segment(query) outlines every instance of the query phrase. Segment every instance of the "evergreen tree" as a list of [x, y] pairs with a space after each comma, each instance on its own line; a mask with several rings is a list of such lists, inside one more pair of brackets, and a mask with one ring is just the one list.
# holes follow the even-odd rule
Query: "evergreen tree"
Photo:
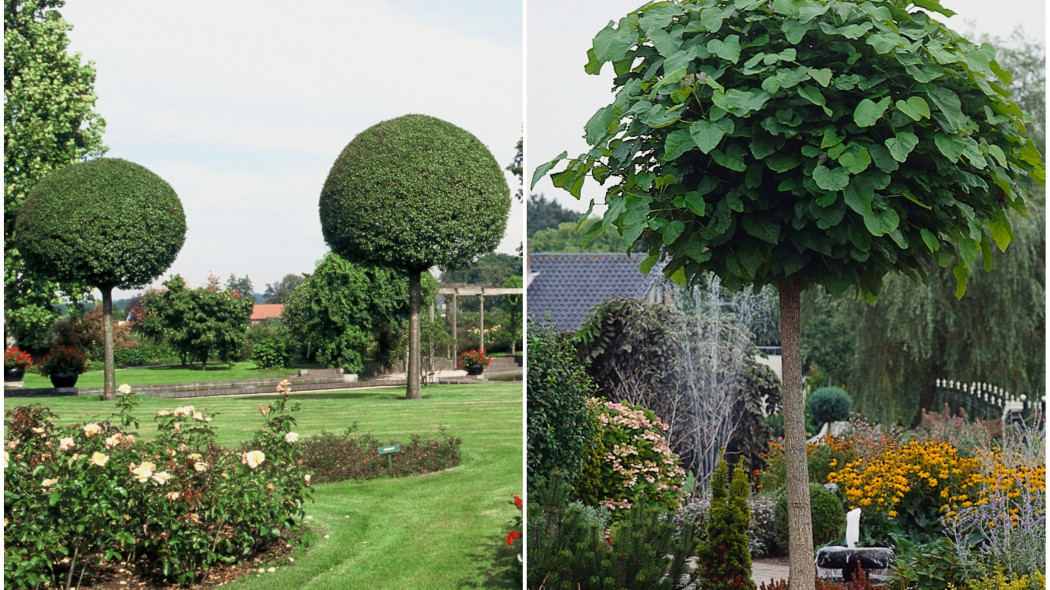
[[734, 590], [755, 588], [751, 576], [751, 561], [747, 531], [750, 523], [750, 512], [748, 501], [750, 486], [746, 472], [741, 465], [734, 469], [732, 481], [729, 481], [727, 462], [721, 460], [712, 476], [711, 485], [711, 501], [706, 522], [706, 533], [698, 554], [704, 588], [708, 590]]

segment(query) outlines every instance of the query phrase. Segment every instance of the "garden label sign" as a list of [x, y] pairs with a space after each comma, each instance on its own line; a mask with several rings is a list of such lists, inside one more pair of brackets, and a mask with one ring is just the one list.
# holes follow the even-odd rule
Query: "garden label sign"
[[389, 446], [378, 447], [377, 452], [380, 455], [387, 455], [388, 462], [388, 466], [392, 471], [392, 454], [400, 451], [400, 445], [391, 445]]

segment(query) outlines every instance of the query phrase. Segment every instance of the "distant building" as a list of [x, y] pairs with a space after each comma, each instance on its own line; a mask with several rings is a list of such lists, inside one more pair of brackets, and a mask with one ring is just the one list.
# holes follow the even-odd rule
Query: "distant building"
[[285, 304], [265, 304], [255, 303], [251, 314], [249, 320], [250, 325], [255, 325], [280, 319], [281, 314]]
[[633, 298], [652, 303], [672, 304], [669, 282], [662, 275], [663, 263], [658, 263], [646, 276], [638, 268], [645, 255], [636, 252], [629, 256], [621, 253], [606, 254], [586, 253], [530, 253], [527, 273], [527, 303], [528, 317], [537, 324], [551, 323], [557, 331], [578, 330], [593, 307], [615, 296]]

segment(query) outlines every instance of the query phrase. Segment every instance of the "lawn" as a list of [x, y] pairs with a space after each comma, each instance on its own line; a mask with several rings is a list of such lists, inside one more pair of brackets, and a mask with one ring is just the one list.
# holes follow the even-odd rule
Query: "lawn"
[[[276, 564], [277, 572], [249, 576], [228, 586], [233, 589], [452, 588], [521, 588], [521, 580], [511, 580], [495, 566], [496, 553], [509, 530], [509, 522], [517, 512], [509, 500], [523, 489], [523, 394], [521, 382], [423, 388], [423, 400], [405, 401], [403, 388], [293, 394], [289, 398], [302, 404], [296, 429], [305, 438], [324, 429], [337, 432], [356, 422], [360, 433], [371, 433], [382, 442], [408, 439], [410, 434], [434, 435], [443, 426], [463, 440], [460, 465], [447, 471], [419, 476], [317, 485], [313, 504], [306, 507], [312, 523], [306, 539], [309, 547], [293, 553], [294, 563]], [[136, 412], [142, 422], [141, 435], [149, 435], [155, 412], [189, 404], [217, 413], [214, 423], [221, 444], [233, 447], [261, 424], [257, 407], [276, 395], [171, 400], [144, 398]], [[48, 398], [32, 401], [48, 405], [65, 423], [107, 418], [113, 406], [93, 396], [80, 398]]]
[[[116, 384], [126, 383], [142, 385], [263, 379], [280, 379], [296, 375], [300, 368], [317, 368], [317, 365], [305, 365], [292, 368], [262, 370], [251, 361], [229, 364], [215, 363], [202, 370], [200, 364], [189, 365], [184, 367], [178, 364], [126, 369], [117, 369], [115, 373]], [[77, 387], [102, 387], [104, 383], [104, 376], [101, 362], [91, 364], [98, 369], [81, 374], [77, 382]], [[24, 377], [25, 388], [48, 388], [52, 386], [49, 378], [35, 373], [27, 372]]]

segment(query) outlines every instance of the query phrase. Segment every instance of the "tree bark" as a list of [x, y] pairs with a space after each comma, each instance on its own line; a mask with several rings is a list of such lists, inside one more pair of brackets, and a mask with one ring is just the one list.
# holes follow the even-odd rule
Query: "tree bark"
[[114, 335], [112, 321], [112, 288], [102, 288], [102, 298], [104, 353], [104, 382], [103, 399], [108, 400], [112, 399], [114, 395], [115, 370], [114, 363]]
[[800, 287], [781, 278], [779, 285], [783, 380], [782, 385], [782, 400], [784, 416], [785, 448], [788, 508], [789, 554], [789, 590], [813, 590], [815, 586], [814, 556], [807, 459], [804, 408], [802, 389], [801, 341], [799, 312], [800, 308]]
[[410, 305], [409, 322], [409, 336], [406, 399], [421, 399], [420, 376], [421, 318], [421, 270], [409, 270], [409, 301]]

